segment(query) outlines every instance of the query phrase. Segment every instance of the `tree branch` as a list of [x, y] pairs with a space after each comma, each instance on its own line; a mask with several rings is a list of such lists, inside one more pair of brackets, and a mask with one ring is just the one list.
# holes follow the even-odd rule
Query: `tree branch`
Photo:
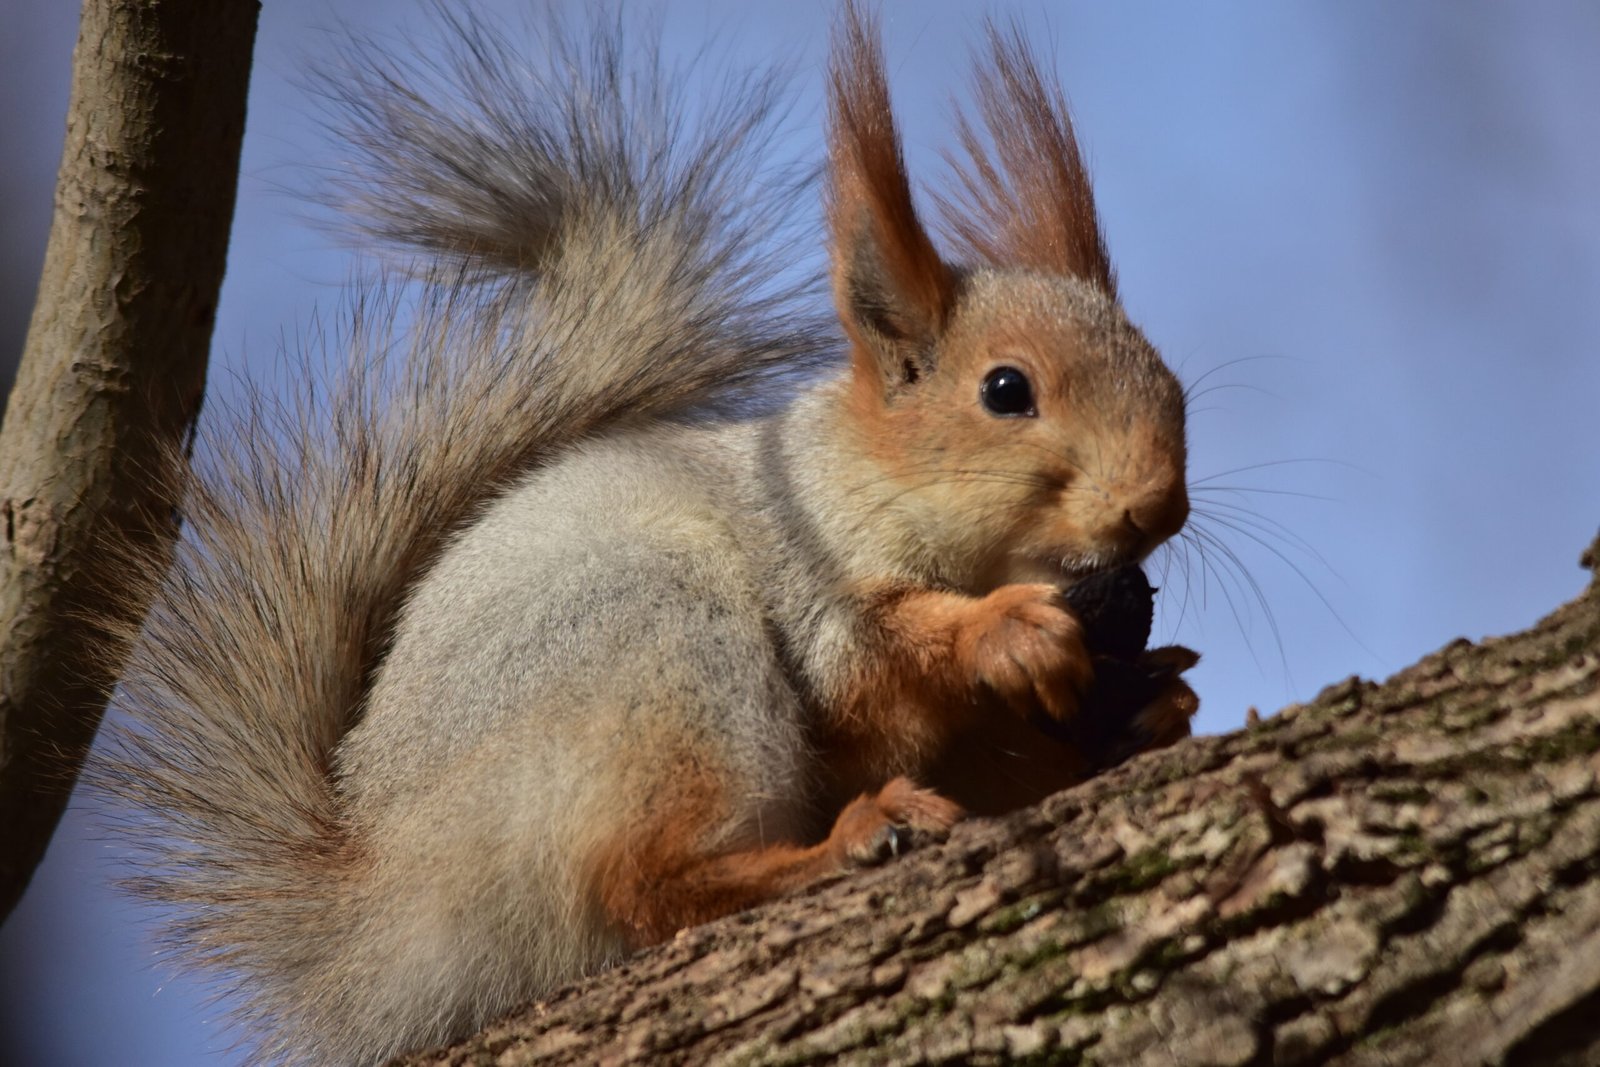
[[164, 550], [174, 534], [173, 501], [161, 494], [160, 456], [182, 442], [197, 415], [233, 208], [258, 2], [251, 0], [85, 0], [76, 48], [68, 123], [43, 274], [22, 360], [0, 432], [0, 796], [0, 822], [6, 829], [0, 856], [0, 917], [16, 902], [46, 846], [120, 667], [120, 656], [82, 621], [117, 580], [103, 547], [130, 543]]
[[[1594, 1063], [1600, 1048], [1600, 706], [1600, 578], [1584, 594], [1525, 633], [1476, 645], [1460, 640], [1380, 685], [1352, 679], [1243, 731], [1151, 753], [1025, 812], [959, 826], [947, 844], [696, 930], [511, 1016], [449, 1050], [412, 1056], [404, 1064], [861, 1063], [1351, 1064]], [[1584, 559], [1600, 566], [1600, 540]]]

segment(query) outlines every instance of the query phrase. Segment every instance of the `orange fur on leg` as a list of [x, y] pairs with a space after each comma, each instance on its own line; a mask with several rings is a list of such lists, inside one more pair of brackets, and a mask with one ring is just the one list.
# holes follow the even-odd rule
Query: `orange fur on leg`
[[862, 670], [832, 710], [819, 737], [825, 755], [821, 762], [835, 778], [833, 797], [841, 799], [898, 774], [920, 774], [942, 756], [954, 738], [998, 716], [1021, 723], [1037, 710], [1058, 719], [1070, 719], [1092, 677], [1091, 661], [1082, 641], [1081, 627], [1053, 585], [1005, 585], [980, 598], [933, 590], [897, 588], [869, 594], [866, 616], [874, 622], [873, 646]]
[[679, 930], [745, 909], [851, 867], [878, 862], [899, 849], [903, 831], [942, 834], [964, 814], [959, 806], [902, 778], [892, 781], [874, 795], [862, 795], [844, 808], [825, 841], [809, 846], [784, 843], [707, 852], [702, 841], [727, 815], [710, 779], [688, 785], [678, 806], [659, 813], [650, 823], [601, 847], [593, 865], [593, 881], [602, 911], [633, 949], [659, 943]]

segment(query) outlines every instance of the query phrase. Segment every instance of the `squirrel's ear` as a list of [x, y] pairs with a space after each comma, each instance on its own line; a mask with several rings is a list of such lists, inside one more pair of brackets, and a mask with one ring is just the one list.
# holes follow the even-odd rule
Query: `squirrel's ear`
[[958, 113], [958, 131], [966, 161], [947, 155], [955, 177], [954, 195], [937, 197], [945, 234], [962, 256], [995, 266], [1018, 267], [1085, 279], [1112, 298], [1116, 296], [1115, 275], [1101, 231], [1089, 177], [1079, 149], [1065, 97], [1056, 79], [1043, 71], [1018, 27], [1002, 33], [991, 21], [987, 28], [988, 54], [976, 60], [975, 95], [988, 143], [964, 116]]
[[853, 371], [859, 381], [873, 381], [886, 399], [931, 372], [933, 351], [955, 300], [956, 280], [917, 218], [891, 108], [876, 23], [849, 1], [842, 6], [834, 39], [830, 75], [829, 216], [834, 297], [838, 313], [852, 344]]

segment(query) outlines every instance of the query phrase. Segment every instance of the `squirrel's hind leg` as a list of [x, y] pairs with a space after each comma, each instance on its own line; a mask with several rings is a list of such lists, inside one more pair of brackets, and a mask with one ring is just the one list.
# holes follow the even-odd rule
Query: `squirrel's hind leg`
[[634, 949], [663, 941], [679, 930], [748, 908], [844, 870], [880, 862], [921, 835], [943, 835], [964, 813], [955, 803], [899, 777], [874, 794], [863, 794], [844, 808], [826, 839], [808, 847], [785, 841], [709, 848], [684, 830], [706, 826], [720, 800], [704, 778], [689, 777], [675, 803], [654, 812], [648, 826], [636, 827], [598, 849], [592, 869], [593, 884], [604, 916]]

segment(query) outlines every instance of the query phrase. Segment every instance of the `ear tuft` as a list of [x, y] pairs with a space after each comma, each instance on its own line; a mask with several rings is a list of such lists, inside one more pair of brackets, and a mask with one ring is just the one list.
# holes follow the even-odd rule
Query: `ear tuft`
[[835, 302], [842, 323], [853, 344], [856, 373], [876, 375], [885, 394], [917, 381], [931, 370], [932, 348], [944, 328], [955, 299], [956, 281], [917, 217], [890, 101], [877, 23], [848, 0], [841, 9], [834, 36], [829, 88], [829, 217]]
[[1081, 155], [1064, 93], [1055, 77], [1044, 73], [1017, 25], [1003, 33], [992, 22], [987, 25], [988, 56], [975, 61], [975, 90], [988, 144], [964, 114], [958, 113], [958, 134], [967, 160], [945, 154], [954, 171], [954, 193], [938, 197], [943, 231], [955, 246], [974, 260], [996, 266], [1021, 267], [1085, 279], [1111, 297], [1117, 296], [1115, 275], [1101, 231], [1088, 173]]

